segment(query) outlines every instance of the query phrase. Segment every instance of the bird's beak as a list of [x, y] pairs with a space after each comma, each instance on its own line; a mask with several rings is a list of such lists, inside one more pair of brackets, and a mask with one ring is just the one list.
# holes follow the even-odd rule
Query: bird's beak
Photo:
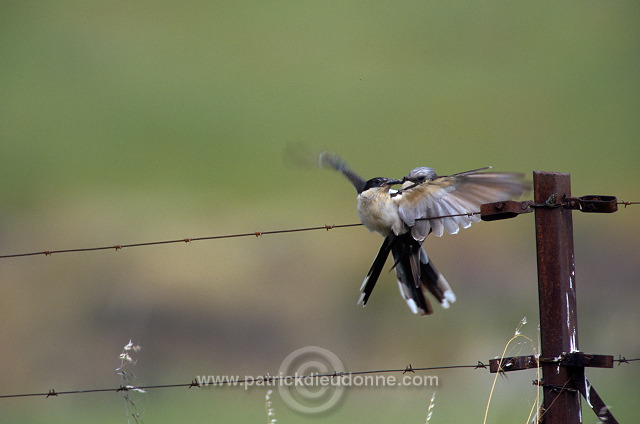
[[389, 179], [386, 183], [386, 185], [390, 186], [398, 184], [402, 184], [403, 182], [403, 180], [393, 179]]
[[[403, 183], [403, 189], [400, 191], [404, 191], [409, 190], [419, 185], [421, 183], [416, 182], [408, 176], [406, 176], [401, 179], [403, 180], [399, 180], [402, 185]], [[413, 183], [409, 185], [408, 184], [405, 188], [404, 184], [407, 182]]]

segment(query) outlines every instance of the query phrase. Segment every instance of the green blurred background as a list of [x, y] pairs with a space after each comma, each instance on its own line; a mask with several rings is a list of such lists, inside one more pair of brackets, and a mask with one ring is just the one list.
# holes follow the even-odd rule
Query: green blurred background
[[[327, 171], [295, 168], [282, 159], [286, 147], [298, 143], [339, 152], [364, 176], [403, 176], [414, 166], [429, 165], [444, 174], [490, 165], [495, 169], [525, 172], [544, 170], [572, 173], [573, 195], [606, 194], [639, 201], [640, 117], [640, 4], [636, 1], [444, 2], [264, 1], [128, 2], [1, 2], [0, 7], [0, 254], [6, 254], [357, 222], [354, 190], [341, 176]], [[382, 240], [361, 227], [130, 249], [0, 260], [0, 358], [0, 394], [117, 387], [118, 354], [130, 338], [143, 346], [134, 369], [139, 384], [189, 383], [198, 374], [274, 375], [284, 357], [301, 346], [318, 345], [338, 354], [349, 371], [475, 363], [499, 356], [523, 316], [529, 319], [522, 332], [536, 341], [538, 314], [533, 215], [475, 226], [459, 235], [427, 240], [426, 247], [459, 296], [456, 305], [425, 319], [411, 314], [399, 296], [393, 274], [384, 275], [367, 308], [356, 307], [358, 288]], [[574, 214], [581, 350], [639, 358], [638, 210], [633, 206], [612, 215]], [[134, 396], [144, 422], [266, 422], [264, 389], [158, 389]], [[424, 422], [433, 389], [367, 389], [352, 389], [340, 407], [321, 417], [298, 416], [272, 395], [279, 422]], [[13, 423], [126, 422], [121, 392], [0, 400], [0, 421]], [[440, 380], [432, 422], [481, 422], [494, 376], [483, 370], [434, 371]], [[638, 414], [639, 364], [635, 363], [608, 370], [588, 369], [589, 378], [621, 422], [632, 422]], [[525, 422], [535, 395], [535, 371], [522, 371], [498, 380], [488, 422]], [[533, 354], [533, 346], [524, 342], [508, 350], [507, 354]], [[585, 422], [595, 422], [595, 416], [585, 409]]]

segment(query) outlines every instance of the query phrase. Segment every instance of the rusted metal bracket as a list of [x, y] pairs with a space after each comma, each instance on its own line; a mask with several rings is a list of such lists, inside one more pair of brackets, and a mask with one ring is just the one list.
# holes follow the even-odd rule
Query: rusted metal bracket
[[529, 369], [538, 367], [538, 359], [537, 355], [528, 355], [530, 356], [507, 357], [499, 359], [493, 359], [489, 361], [490, 368], [490, 373], [502, 372]]
[[568, 209], [574, 209], [590, 213], [612, 213], [618, 211], [618, 202], [615, 196], [597, 195], [585, 195], [587, 196], [575, 197], [569, 197], [565, 199], [563, 206]]
[[[613, 368], [614, 359], [613, 355], [606, 355], [588, 354], [581, 352], [573, 352], [564, 354], [559, 362], [559, 365], [564, 366], [586, 367], [609, 368]], [[541, 363], [545, 358], [539, 358]]]
[[480, 206], [480, 218], [484, 221], [496, 221], [500, 219], [506, 219], [513, 218], [524, 213], [532, 212], [537, 208], [556, 208], [561, 206], [566, 209], [575, 209], [581, 212], [598, 213], [612, 213], [618, 211], [618, 199], [614, 196], [589, 195], [577, 197], [567, 197], [560, 203], [555, 201], [555, 199], [548, 199], [546, 203], [536, 204], [530, 200], [526, 200], [522, 202], [517, 202], [513, 200], [507, 200], [502, 202], [486, 203]]
[[493, 359], [489, 361], [489, 368], [491, 373], [503, 372], [537, 368], [542, 364], [553, 364], [574, 369], [574, 373], [570, 383], [566, 382], [562, 385], [547, 384], [544, 380], [534, 380], [534, 384], [547, 388], [556, 393], [567, 392], [580, 392], [599, 419], [610, 424], [617, 424], [618, 422], [613, 416], [604, 402], [593, 387], [584, 376], [584, 367], [613, 368], [614, 359], [613, 355], [604, 355], [586, 354], [582, 352], [573, 352], [564, 354], [554, 358], [546, 358], [533, 355]]
[[533, 201], [523, 201], [519, 202], [515, 201], [503, 201], [491, 203], [481, 205], [481, 219], [484, 221], [490, 221], [513, 218], [520, 214], [533, 212]]
[[490, 373], [513, 371], [526, 369], [537, 368], [540, 363], [554, 363], [560, 366], [581, 367], [613, 368], [614, 358], [612, 355], [606, 355], [588, 354], [581, 352], [572, 352], [570, 353], [565, 353], [556, 358], [546, 358], [535, 355], [512, 357], [507, 357], [500, 359], [493, 359], [489, 361], [490, 369]]
[[560, 203], [553, 198], [548, 199], [546, 203], [536, 204], [532, 201], [505, 201], [483, 204], [481, 206], [480, 213], [482, 221], [490, 221], [513, 218], [521, 214], [533, 212], [534, 208], [553, 208], [562, 207], [566, 209], [578, 210], [582, 212], [593, 213], [612, 213], [618, 210], [618, 202], [616, 196], [598, 195], [587, 195], [579, 197], [567, 197]]

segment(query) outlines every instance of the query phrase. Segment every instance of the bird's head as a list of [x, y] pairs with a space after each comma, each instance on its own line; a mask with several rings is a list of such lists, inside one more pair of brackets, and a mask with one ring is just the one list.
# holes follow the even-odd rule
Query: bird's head
[[392, 186], [396, 184], [401, 184], [403, 180], [385, 178], [383, 177], [377, 177], [369, 180], [365, 182], [364, 189], [361, 191], [365, 191], [370, 189], [379, 188], [386, 188], [387, 190]]
[[434, 180], [437, 176], [436, 172], [432, 168], [426, 167], [418, 167], [411, 170], [409, 174], [402, 179], [402, 183], [409, 181], [416, 184], [420, 184], [428, 180]]

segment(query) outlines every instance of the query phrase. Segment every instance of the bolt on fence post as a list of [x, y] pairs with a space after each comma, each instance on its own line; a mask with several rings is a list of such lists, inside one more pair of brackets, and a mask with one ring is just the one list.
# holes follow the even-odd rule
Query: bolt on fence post
[[[575, 276], [572, 215], [572, 211], [561, 206], [565, 198], [571, 196], [570, 174], [535, 171], [534, 176], [534, 200], [537, 205], [548, 203], [548, 207], [544, 206], [535, 208], [535, 217], [538, 275], [540, 320], [541, 354], [543, 358], [558, 358], [564, 353], [578, 350]], [[569, 424], [582, 423], [581, 414], [580, 393], [576, 390], [572, 380], [578, 377], [579, 370], [552, 362], [541, 363], [544, 401], [542, 420], [545, 424]]]

